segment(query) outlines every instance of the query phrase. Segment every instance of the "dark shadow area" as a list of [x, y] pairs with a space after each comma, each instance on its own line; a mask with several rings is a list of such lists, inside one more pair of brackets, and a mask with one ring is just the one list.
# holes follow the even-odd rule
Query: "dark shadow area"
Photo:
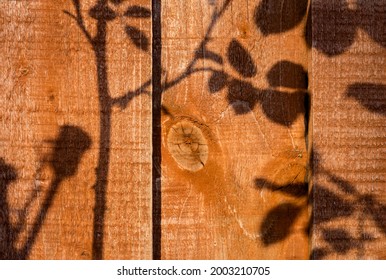
[[[319, 247], [313, 248], [310, 254], [310, 259], [324, 259], [333, 254], [345, 255], [354, 249], [358, 259], [363, 258], [366, 243], [375, 241], [375, 237], [367, 229], [375, 228], [384, 235], [386, 235], [386, 205], [377, 200], [375, 196], [371, 194], [364, 194], [348, 181], [343, 178], [324, 169], [322, 159], [318, 152], [314, 150], [311, 151], [310, 162], [313, 172], [325, 176], [332, 185], [328, 188], [317, 183], [314, 184], [310, 195], [308, 196], [307, 184], [291, 184], [279, 185], [262, 178], [255, 178], [255, 187], [261, 190], [264, 189], [274, 192], [279, 192], [287, 196], [295, 198], [309, 197], [308, 202], [303, 206], [312, 205], [312, 212], [308, 222], [308, 226], [304, 231], [305, 236], [310, 236], [315, 231], [324, 244]], [[262, 242], [266, 247], [286, 239], [290, 236], [292, 227], [303, 207], [290, 203], [284, 203], [276, 206], [267, 212], [259, 230], [262, 237]], [[347, 228], [342, 228], [330, 225], [330, 221], [340, 221], [345, 220], [349, 221]], [[375, 227], [366, 227], [364, 222], [372, 219]]]
[[10, 221], [10, 214], [7, 196], [9, 185], [17, 180], [17, 173], [16, 169], [12, 166], [6, 163], [3, 158], [0, 158], [0, 260], [13, 259], [17, 259], [16, 250], [14, 243], [17, 236], [15, 236], [15, 230], [16, 230]]
[[224, 61], [222, 57], [220, 55], [209, 50], [204, 46], [203, 46], [197, 50], [196, 53], [196, 59], [206, 59], [211, 60], [221, 65], [225, 62]]
[[110, 0], [110, 1], [113, 5], [117, 6], [121, 4], [125, 1], [127, 0]]
[[323, 259], [329, 254], [327, 249], [325, 248], [316, 248], [311, 251], [309, 258], [311, 260], [321, 260]]
[[[132, 43], [135, 47], [142, 51], [146, 52], [150, 51], [150, 44], [151, 40], [145, 33], [145, 32], [134, 26], [130, 25], [125, 25], [125, 32], [128, 38]], [[136, 89], [116, 98], [110, 98], [111, 106], [117, 106], [121, 109], [125, 109], [128, 105], [131, 100], [135, 97], [142, 94], [150, 94], [150, 90], [147, 89], [152, 85], [152, 81], [153, 80], [149, 79]], [[139, 23], [139, 19], [143, 20], [147, 19], [151, 20], [152, 16], [152, 12], [148, 8], [136, 5], [132, 5], [134, 6], [129, 6], [123, 14], [123, 16], [129, 18], [135, 23]], [[112, 1], [115, 6], [120, 6], [125, 1], [121, 0]]]
[[[372, 1], [364, 0], [359, 0], [350, 6], [346, 0], [337, 0], [325, 1], [320, 0], [316, 1], [311, 1], [304, 34], [306, 42], [309, 47], [314, 47], [328, 56], [335, 56], [344, 53], [354, 42], [358, 28], [364, 30], [375, 42], [386, 48], [386, 34], [385, 30], [386, 22], [386, 5], [384, 0], [376, 0]], [[256, 8], [254, 17], [257, 28], [261, 31], [264, 36], [285, 32], [292, 29], [298, 25], [307, 14], [308, 0], [285, 0], [281, 1], [273, 0], [263, 0]]]
[[366, 0], [357, 0], [358, 9], [357, 7], [358, 13], [356, 17], [358, 21], [358, 26], [365, 30], [372, 39], [379, 44], [384, 47], [386, 47], [386, 34], [385, 30], [386, 22], [386, 4], [384, 0], [374, 0], [370, 1]]
[[367, 83], [357, 83], [349, 86], [346, 92], [347, 97], [354, 99], [361, 105], [366, 109], [377, 114], [386, 115], [386, 85]]
[[[253, 110], [257, 103], [261, 102], [262, 96], [262, 91], [256, 88], [249, 82], [244, 81], [236, 79], [234, 79], [229, 82], [228, 87], [228, 93], [227, 98], [228, 102], [232, 105], [234, 110], [236, 114], [246, 114]], [[246, 106], [239, 106], [238, 102], [243, 102], [247, 104]]]
[[162, 93], [163, 89], [162, 82], [162, 56], [161, 15], [161, 1], [153, 0], [152, 5], [153, 14], [152, 19], [152, 31], [153, 35], [152, 40], [152, 86], [153, 90], [152, 101], [152, 162], [152, 238], [153, 260], [161, 260], [161, 244], [162, 230], [161, 225], [162, 197], [161, 164], [162, 160], [161, 147], [162, 136], [161, 125], [161, 113], [168, 110], [162, 106]]
[[[370, 219], [374, 222], [375, 228], [379, 230], [383, 235], [386, 235], [386, 206], [380, 202], [371, 194], [362, 193], [353, 185], [347, 180], [324, 169], [322, 165], [321, 156], [314, 150], [311, 155], [311, 161], [313, 164], [313, 171], [326, 177], [333, 185], [334, 189], [324, 187], [318, 184], [314, 184], [310, 198], [310, 202], [313, 206], [312, 215], [310, 222], [311, 227], [317, 227], [317, 231], [321, 233], [321, 237], [327, 245], [320, 248], [314, 248], [310, 255], [310, 259], [323, 259], [332, 253], [343, 255], [354, 249], [360, 259], [364, 254], [364, 244], [376, 240], [366, 229], [363, 222]], [[350, 219], [350, 226], [346, 228], [329, 227], [327, 223], [336, 219]], [[356, 222], [359, 233], [359, 237], [354, 237], [349, 230], [354, 228]], [[355, 234], [358, 236], [357, 230]]]
[[386, 235], [386, 205], [384, 205], [377, 201], [375, 197], [371, 195], [365, 195], [362, 197], [364, 205], [366, 205], [365, 209], [365, 214], [371, 218], [376, 224], [377, 228], [385, 235]]
[[124, 14], [124, 16], [136, 18], [151, 18], [151, 11], [144, 7], [135, 5], [128, 7], [128, 8]]
[[76, 175], [81, 159], [84, 154], [91, 146], [91, 139], [87, 133], [80, 128], [75, 126], [66, 125], [61, 127], [59, 135], [54, 141], [49, 141], [54, 145], [54, 149], [50, 159], [50, 163], [54, 171], [54, 177], [40, 210], [31, 228], [28, 233], [28, 237], [26, 243], [21, 250], [20, 257], [24, 259], [28, 258], [32, 247], [35, 242], [41, 228], [61, 183], [65, 179]]
[[[53, 169], [54, 175], [52, 182], [36, 217], [32, 223], [27, 225], [27, 215], [31, 206], [36, 199], [38, 190], [33, 191], [25, 203], [23, 208], [19, 212], [18, 221], [16, 225], [12, 225], [10, 221], [10, 216], [9, 205], [7, 199], [7, 190], [10, 183], [16, 180], [17, 174], [15, 169], [0, 159], [0, 218], [0, 259], [27, 259], [34, 244], [60, 185], [63, 180], [75, 175], [82, 157], [91, 145], [91, 140], [87, 133], [80, 128], [73, 126], [66, 125], [61, 127], [59, 135], [54, 141], [49, 141], [54, 147], [49, 163]], [[27, 229], [27, 238], [25, 244], [19, 249], [15, 248], [15, 243], [23, 229]]]
[[215, 93], [222, 90], [223, 89], [227, 86], [228, 86], [229, 80], [228, 81], [229, 76], [223, 71], [214, 71], [211, 76], [208, 82], [209, 91], [212, 93]]
[[312, 2], [311, 0], [310, 4], [307, 17], [306, 22], [304, 33], [304, 37], [306, 44], [306, 45], [309, 49], [312, 45], [312, 37], [313, 19], [313, 13]]
[[285, 126], [290, 126], [297, 119], [299, 115], [304, 115], [305, 113], [304, 103], [306, 92], [300, 91], [289, 93], [283, 91], [269, 90], [265, 90], [262, 95], [263, 97], [261, 104], [264, 114], [272, 121], [278, 124]]
[[[94, 51], [97, 70], [96, 74], [100, 114], [99, 127], [100, 125], [99, 142], [99, 149], [98, 162], [96, 170], [96, 181], [93, 187], [95, 192], [94, 218], [93, 223], [93, 232], [92, 255], [92, 259], [103, 259], [104, 224], [106, 207], [106, 196], [110, 157], [111, 135], [111, 120], [112, 108], [111, 99], [109, 91], [108, 69], [106, 53], [107, 35], [107, 22], [117, 17], [115, 13], [108, 5], [108, 0], [99, 0], [93, 8], [91, 8], [90, 13], [94, 9], [98, 11], [95, 17], [97, 30], [93, 38], [85, 28], [84, 33], [90, 37], [90, 43]], [[82, 18], [79, 8], [78, 18]], [[76, 6], [76, 2], [80, 2], [72, 0]]]
[[318, 224], [329, 221], [335, 219], [345, 217], [349, 217], [354, 213], [355, 209], [351, 202], [346, 201], [344, 198], [338, 195], [324, 187], [319, 185], [314, 185], [312, 195], [311, 193], [310, 201], [313, 205], [313, 224]]
[[328, 229], [326, 230], [322, 230], [322, 235], [324, 240], [331, 246], [334, 251], [342, 254], [346, 254], [348, 251], [357, 247], [357, 245], [353, 236], [351, 236], [349, 232], [343, 229]]
[[149, 49], [149, 44], [150, 42], [146, 35], [139, 29], [133, 26], [125, 26], [127, 27], [125, 29], [126, 33], [134, 45], [138, 48], [143, 50], [144, 51], [148, 51]]
[[302, 208], [294, 204], [288, 203], [284, 203], [275, 207], [268, 212], [260, 227], [260, 231], [263, 244], [266, 246], [272, 245], [285, 239], [291, 234], [291, 230], [293, 225], [301, 212]]
[[311, 96], [309, 92], [307, 91], [304, 96], [304, 137], [307, 150], [308, 150], [309, 142], [309, 130], [310, 124], [311, 106]]
[[110, 21], [114, 20], [117, 16], [115, 12], [109, 6], [104, 4], [105, 1], [98, 1], [96, 5], [89, 10], [89, 16], [95, 19], [96, 20], [106, 21]]
[[75, 126], [66, 125], [61, 127], [60, 131], [59, 136], [56, 140], [51, 142], [54, 146], [54, 150], [52, 155], [51, 164], [54, 170], [55, 178], [61, 181], [76, 174], [81, 158], [86, 151], [90, 148], [92, 143], [89, 135], [84, 131], [80, 128]]
[[228, 60], [233, 68], [242, 76], [246, 78], [250, 78], [254, 77], [257, 73], [257, 69], [255, 63], [254, 65], [253, 59], [247, 50], [235, 39], [233, 39], [230, 43], [227, 50], [227, 54]]
[[299, 24], [306, 14], [308, 5], [308, 0], [263, 0], [256, 8], [254, 17], [256, 26], [261, 30], [262, 34], [266, 36], [287, 31], [293, 28]]
[[348, 8], [348, 3], [344, 0], [336, 0], [332, 1], [317, 1], [312, 4], [312, 46], [327, 55], [330, 56], [338, 55], [344, 53], [352, 44], [354, 42], [357, 24], [358, 19], [354, 12]]
[[[296, 120], [299, 115], [303, 114], [308, 118], [309, 116], [309, 96], [307, 91], [308, 85], [308, 75], [302, 66], [288, 61], [280, 61], [273, 66], [267, 74], [267, 78], [272, 88], [266, 89], [261, 89], [254, 87], [250, 81], [233, 77], [231, 73], [227, 73], [222, 70], [206, 69], [212, 73], [208, 81], [208, 88], [210, 93], [216, 93], [227, 88], [227, 99], [229, 103], [233, 108], [236, 114], [241, 115], [251, 112], [257, 104], [260, 104], [265, 116], [273, 122], [285, 126], [289, 126]], [[248, 78], [257, 74], [255, 65], [249, 52], [236, 41], [232, 40], [228, 48], [227, 58], [230, 64], [238, 71], [241, 76]], [[285, 87], [298, 90], [294, 92], [282, 91], [277, 87]], [[306, 121], [307, 126], [308, 128], [308, 120]], [[306, 127], [306, 133], [308, 132]]]
[[315, 48], [329, 56], [334, 56], [344, 53], [354, 42], [356, 35], [357, 29], [360, 28], [366, 32], [375, 42], [386, 48], [386, 32], [383, 30], [386, 25], [386, 3], [382, 0], [376, 0], [372, 1], [364, 0], [358, 0], [354, 7], [349, 7], [348, 1], [342, 0], [335, 0], [333, 1], [313, 1], [306, 28], [305, 35], [307, 44]]
[[359, 254], [363, 255], [363, 246], [365, 242], [370, 242], [374, 241], [374, 237], [367, 233], [362, 233], [360, 237], [356, 238], [350, 234], [347, 230], [339, 228], [321, 228], [321, 238], [326, 242], [326, 246], [321, 248], [317, 248], [313, 249], [310, 255], [310, 259], [316, 260], [327, 259], [328, 255], [332, 253], [336, 253], [339, 255], [344, 255], [348, 253], [353, 250], [360, 252]]
[[280, 61], [273, 66], [267, 74], [267, 78], [269, 83], [271, 87], [284, 87], [308, 90], [308, 75], [302, 66], [289, 61], [284, 60]]
[[[289, 237], [292, 233], [292, 227], [301, 213], [307, 205], [301, 206], [291, 203], [284, 203], [276, 206], [269, 210], [264, 219], [260, 227], [259, 232], [262, 237], [262, 241], [265, 246], [269, 246], [282, 241]], [[300, 198], [306, 198], [308, 195], [308, 187], [307, 183], [293, 183], [282, 185], [276, 184], [263, 178], [256, 178], [254, 183], [257, 189], [261, 190], [266, 189], [272, 192], [279, 192], [286, 196], [299, 199]], [[308, 235], [308, 229], [304, 234]]]
[[278, 191], [287, 195], [298, 198], [303, 197], [307, 197], [308, 193], [308, 187], [307, 183], [293, 183], [285, 185], [280, 185], [273, 183], [261, 178], [257, 178], [256, 180], [255, 178], [255, 185], [257, 189], [267, 189], [273, 192]]

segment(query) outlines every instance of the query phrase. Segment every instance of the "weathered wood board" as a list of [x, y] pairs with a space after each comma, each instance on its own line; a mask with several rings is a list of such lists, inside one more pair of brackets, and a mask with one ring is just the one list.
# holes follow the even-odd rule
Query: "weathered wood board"
[[[0, 131], [0, 259], [306, 259], [385, 259], [386, 211], [385, 180], [386, 26], [386, 0], [313, 1], [301, 0], [185, 0], [154, 1], [146, 0], [68, 0], [57, 3], [46, 0], [0, 1]], [[312, 97], [311, 130], [309, 135], [309, 93]]]
[[[164, 70], [162, 74], [162, 135], [161, 188], [162, 192], [161, 215], [161, 241], [160, 256], [164, 259], [302, 259], [308, 257], [306, 164], [307, 156], [305, 137], [305, 107], [308, 59], [304, 33], [308, 1], [291, 1], [283, 7], [263, 1], [236, 0], [232, 1], [186, 1], [172, 0], [162, 2], [162, 58]], [[277, 24], [278, 18], [283, 19], [281, 23]]]
[[1, 96], [0, 125], [0, 170], [1, 174], [0, 197], [0, 253], [2, 258], [59, 259], [88, 259], [92, 258], [117, 259], [147, 259], [152, 257], [151, 226], [151, 17], [149, 0], [138, 0], [129, 2], [97, 0], [77, 1], [21, 0], [17, 1], [0, 1], [0, 92]]
[[318, 259], [386, 259], [386, 152], [385, 148], [386, 138], [386, 39], [385, 35], [386, 17], [386, 0], [366, 1], [328, 1], [314, 0], [312, 10], [312, 65], [311, 86], [313, 97], [313, 138], [312, 142], [313, 160], [313, 218], [311, 248], [311, 258]]

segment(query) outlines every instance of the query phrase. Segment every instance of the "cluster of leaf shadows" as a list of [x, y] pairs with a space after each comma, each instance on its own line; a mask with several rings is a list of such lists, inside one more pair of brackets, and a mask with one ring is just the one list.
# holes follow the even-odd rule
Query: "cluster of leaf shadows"
[[[313, 151], [311, 158], [313, 172], [326, 177], [332, 184], [334, 188], [324, 186], [319, 184], [315, 184], [309, 197], [307, 184], [298, 184], [278, 185], [261, 178], [255, 180], [256, 187], [259, 189], [267, 189], [273, 192], [279, 192], [287, 196], [297, 198], [308, 198], [308, 204], [312, 206], [312, 214], [309, 221], [309, 226], [304, 233], [308, 236], [315, 226], [327, 245], [321, 247], [313, 248], [310, 254], [310, 259], [322, 259], [328, 257], [329, 254], [335, 253], [344, 255], [353, 250], [357, 253], [357, 258], [363, 258], [364, 254], [364, 244], [376, 240], [372, 233], [367, 232], [363, 222], [368, 220], [372, 220], [379, 231], [386, 236], [386, 206], [377, 200], [375, 196], [371, 194], [359, 192], [356, 187], [342, 177], [333, 174], [321, 166], [320, 155], [315, 151]], [[260, 232], [262, 236], [262, 243], [268, 246], [284, 240], [292, 233], [292, 228], [304, 207], [297, 204], [287, 202], [270, 209], [260, 227]], [[359, 235], [353, 236], [347, 228], [336, 227], [329, 225], [330, 221], [338, 220], [347, 219], [347, 221], [354, 221], [358, 223]]]
[[[386, 48], [386, 35], [384, 31], [384, 26], [386, 25], [385, 8], [384, 0], [357, 0], [354, 4], [350, 5], [349, 1], [343, 0], [333, 0], [329, 1], [317, 0], [283, 0], [279, 1], [275, 0], [262, 0], [256, 8], [254, 18], [256, 26], [262, 33], [265, 36], [276, 34], [288, 31], [300, 24], [304, 20], [309, 10], [305, 32], [305, 38], [308, 46], [316, 49], [329, 56], [335, 56], [343, 53], [354, 43], [357, 31], [359, 28], [366, 32], [375, 42]], [[311, 3], [308, 10], [309, 2]]]
[[[43, 191], [36, 185], [34, 189], [25, 202], [22, 208], [17, 211], [16, 223], [11, 222], [11, 215], [14, 210], [7, 199], [9, 190], [11, 184], [17, 181], [18, 174], [16, 169], [2, 158], [0, 158], [0, 259], [27, 259], [48, 212], [61, 184], [66, 178], [70, 178], [76, 174], [79, 164], [83, 155], [91, 147], [91, 140], [88, 134], [80, 128], [75, 126], [66, 125], [61, 127], [59, 135], [55, 140], [50, 142], [53, 146], [53, 151], [48, 160], [48, 162], [53, 171], [54, 176], [47, 192]], [[39, 203], [40, 207], [36, 216], [33, 221], [27, 218], [31, 208], [43, 194], [45, 193], [43, 202]], [[28, 232], [24, 243], [17, 247], [17, 242], [24, 231]]]
[[[311, 258], [318, 259], [326, 257], [332, 252], [344, 254], [353, 249], [357, 249], [359, 258], [363, 252], [363, 243], [373, 241], [371, 234], [365, 232], [363, 226], [359, 225], [362, 231], [360, 238], [354, 238], [347, 230], [339, 228], [330, 228], [323, 226], [326, 222], [339, 218], [349, 218], [360, 212], [363, 219], [369, 218], [373, 220], [382, 233], [386, 235], [386, 206], [377, 201], [374, 196], [367, 194], [360, 194], [355, 187], [343, 179], [323, 169], [314, 156], [313, 163], [313, 171], [327, 176], [341, 194], [335, 193], [323, 186], [315, 185], [309, 201], [313, 206], [312, 216], [310, 220], [310, 227], [316, 225], [321, 228], [323, 238], [329, 246], [321, 248], [315, 248], [311, 253]], [[383, 0], [370, 1], [362, 0], [356, 1], [355, 7], [350, 7], [348, 2], [344, 0], [337, 0], [333, 1], [312, 1], [309, 10], [305, 32], [305, 38], [308, 46], [313, 48], [330, 57], [343, 54], [354, 42], [358, 27], [366, 32], [380, 46], [386, 47], [386, 39], [384, 29], [386, 23], [385, 4]], [[285, 0], [281, 1], [269, 0], [263, 0], [255, 9], [255, 24], [265, 37], [285, 32], [297, 26], [307, 14], [308, 0]], [[290, 235], [293, 224], [299, 216], [302, 208], [292, 203], [284, 203], [270, 210], [266, 216], [260, 228], [263, 243], [267, 246], [282, 241]], [[346, 96], [355, 100], [364, 108], [382, 116], [386, 115], [386, 85], [367, 83], [355, 83], [347, 87]], [[258, 188], [266, 188], [272, 191], [278, 191], [292, 197], [308, 197], [308, 190], [306, 184], [277, 185], [262, 178], [258, 178], [255, 182]], [[253, 95], [258, 92], [253, 87], [245, 85], [244, 93], [248, 92]], [[221, 75], [217, 75], [218, 84], [223, 85], [225, 78]], [[292, 68], [298, 68], [296, 76], [301, 77], [301, 69], [292, 64]], [[348, 196], [357, 203], [348, 202]], [[212, 91], [216, 91], [218, 87], [212, 86]], [[292, 77], [291, 72], [283, 76]], [[354, 204], [363, 206], [359, 210]], [[283, 87], [288, 83], [284, 82]]]
[[[272, 0], [263, 0], [256, 8], [254, 17], [256, 26], [264, 36], [268, 36], [277, 34], [288, 31], [300, 24], [307, 15], [307, 20], [304, 36], [308, 46], [316, 49], [322, 53], [330, 57], [341, 55], [349, 49], [354, 43], [359, 28], [365, 32], [375, 42], [382, 47], [386, 47], [386, 32], [383, 30], [386, 25], [386, 8], [384, 0], [376, 0], [372, 1], [362, 0], [355, 1], [355, 5], [350, 6], [349, 1], [343, 0], [324, 1], [320, 0], [284, 0], [280, 1]], [[354, 99], [367, 109], [378, 114], [385, 115], [386, 109], [386, 85], [367, 83], [356, 83], [349, 86], [346, 92], [347, 96]]]

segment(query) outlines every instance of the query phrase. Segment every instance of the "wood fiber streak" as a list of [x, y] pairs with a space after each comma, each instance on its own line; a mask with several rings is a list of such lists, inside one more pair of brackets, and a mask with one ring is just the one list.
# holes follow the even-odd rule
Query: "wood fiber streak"
[[[307, 72], [307, 52], [303, 34], [306, 19], [305, 15], [296, 26], [279, 34], [262, 34], [255, 21], [255, 10], [263, 1], [236, 0], [232, 1], [186, 1], [170, 0], [162, 3], [162, 82], [164, 89], [162, 95], [162, 137], [161, 188], [162, 192], [161, 259], [303, 259], [308, 257], [308, 239], [306, 231], [308, 217], [306, 193], [286, 195], [305, 185], [307, 155], [305, 142], [304, 105], [303, 96], [306, 88], [298, 89], [278, 81], [269, 80], [268, 73], [288, 78], [292, 84], [297, 78], [298, 72], [284, 74], [285, 60]], [[178, 122], [200, 129], [207, 145], [207, 159], [200, 168], [187, 167], [175, 160], [176, 149], [171, 149], [167, 139], [170, 131]], [[185, 144], [179, 148], [184, 149], [189, 145], [195, 150], [189, 130], [185, 129]], [[211, 15], [225, 7], [215, 21]], [[187, 66], [194, 60], [193, 66]], [[283, 16], [288, 16], [288, 10]]]
[[[1, 243], [1, 258], [56, 259], [146, 259], [151, 258], [151, 101], [149, 94], [138, 94], [123, 106], [109, 105], [108, 99], [100, 100], [101, 92], [105, 91], [113, 98], [118, 98], [139, 88], [151, 78], [151, 55], [135, 46], [125, 32], [126, 23], [135, 26], [151, 38], [151, 19], [145, 18], [132, 19], [121, 16], [127, 7], [108, 4], [119, 15], [114, 21], [108, 21], [105, 32], [106, 44], [105, 58], [106, 67], [98, 67], [98, 58], [95, 50], [103, 48], [101, 40], [95, 49], [69, 13], [76, 15], [75, 3], [79, 3], [85, 27], [93, 37], [97, 35], [97, 20], [91, 17], [90, 9], [96, 5], [99, 0], [75, 1], [23, 0], [23, 1], [0, 1], [0, 92], [1, 96], [0, 125], [1, 210], [0, 235], [8, 232], [8, 244]], [[94, 217], [98, 207], [95, 201], [97, 173], [98, 160], [101, 153], [107, 155], [108, 161], [102, 164], [103, 169], [108, 171], [105, 182], [99, 182], [100, 187], [105, 185], [104, 204], [103, 234], [95, 233]], [[150, 8], [150, 1], [137, 0], [129, 3]], [[104, 141], [100, 135], [100, 131], [110, 131], [109, 144]], [[101, 115], [107, 116], [110, 128], [106, 128], [100, 119]], [[97, 238], [103, 235], [103, 244], [92, 244]], [[93, 246], [99, 247], [100, 254], [96, 254]], [[20, 232], [16, 230], [18, 222], [22, 224]], [[108, 74], [103, 77], [103, 70]]]
[[311, 248], [311, 258], [318, 259], [385, 259], [386, 217], [386, 147], [385, 111], [386, 97], [386, 44], [385, 35], [386, 1], [330, 1], [326, 6], [326, 1], [315, 0], [312, 6], [312, 72], [311, 81], [313, 96], [313, 139], [312, 143], [313, 157], [313, 218]]

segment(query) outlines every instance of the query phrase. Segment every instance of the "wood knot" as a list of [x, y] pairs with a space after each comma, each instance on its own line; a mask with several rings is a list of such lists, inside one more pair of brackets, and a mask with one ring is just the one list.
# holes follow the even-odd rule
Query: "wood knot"
[[169, 150], [172, 156], [179, 166], [184, 169], [195, 172], [203, 168], [207, 162], [208, 156], [208, 143], [201, 129], [191, 122], [186, 120], [181, 120], [183, 121], [178, 122], [171, 127], [169, 131], [167, 141]]

